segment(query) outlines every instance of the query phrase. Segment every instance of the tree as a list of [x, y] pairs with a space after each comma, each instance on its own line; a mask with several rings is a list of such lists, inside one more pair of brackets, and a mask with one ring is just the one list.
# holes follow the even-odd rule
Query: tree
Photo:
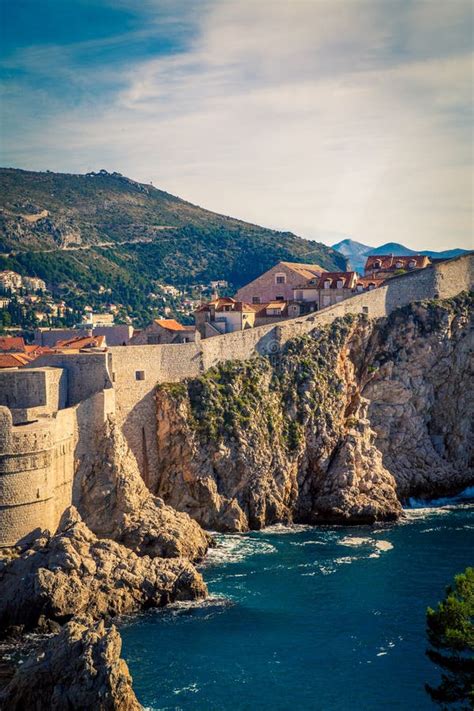
[[441, 682], [436, 688], [426, 684], [426, 689], [432, 699], [446, 709], [449, 704], [456, 704], [459, 709], [474, 709], [474, 568], [468, 567], [463, 574], [455, 575], [454, 584], [446, 589], [446, 597], [440, 602], [435, 610], [427, 608], [427, 634], [430, 647], [426, 652], [429, 659], [441, 668]]

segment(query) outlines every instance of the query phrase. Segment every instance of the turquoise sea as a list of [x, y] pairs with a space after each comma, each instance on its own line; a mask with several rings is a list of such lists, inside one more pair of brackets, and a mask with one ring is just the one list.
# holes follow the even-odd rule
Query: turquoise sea
[[254, 534], [217, 536], [218, 547], [212, 551], [202, 570], [210, 591], [211, 599], [199, 604], [182, 603], [166, 609], [147, 613], [122, 625], [123, 655], [129, 665], [138, 699], [147, 708], [154, 711], [299, 711], [305, 710], [340, 711], [395, 709], [435, 709], [424, 689], [424, 682], [435, 683], [439, 675], [425, 655], [425, 607], [436, 604], [453, 575], [474, 562], [474, 504], [468, 503], [455, 506], [410, 509], [404, 522], [378, 527], [273, 527]]

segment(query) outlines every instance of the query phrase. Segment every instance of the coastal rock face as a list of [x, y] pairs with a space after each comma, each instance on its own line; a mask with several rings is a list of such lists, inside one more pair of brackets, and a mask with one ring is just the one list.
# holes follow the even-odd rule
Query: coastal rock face
[[157, 492], [168, 504], [191, 515], [206, 528], [238, 532], [286, 521], [359, 523], [395, 519], [401, 514], [401, 501], [410, 495], [429, 496], [462, 488], [472, 482], [472, 374], [469, 354], [473, 342], [470, 318], [472, 299], [465, 294], [448, 301], [409, 305], [385, 319], [370, 321], [362, 316], [347, 316], [290, 342], [278, 356], [231, 363], [212, 369], [199, 379], [157, 386], [157, 433], [160, 463]]
[[51, 629], [51, 625], [60, 624], [86, 614], [94, 620], [117, 616], [153, 606], [160, 606], [175, 600], [190, 600], [206, 596], [206, 588], [201, 576], [187, 560], [181, 558], [171, 559], [140, 557], [127, 548], [113, 541], [98, 539], [82, 521], [77, 511], [72, 507], [64, 513], [58, 532], [53, 537], [48, 534], [41, 535], [18, 557], [14, 559], [0, 571], [0, 632], [7, 633], [14, 630]]
[[369, 400], [369, 418], [377, 436], [376, 441], [386, 466], [396, 479], [399, 497], [417, 496], [431, 498], [459, 490], [473, 482], [474, 363], [472, 356], [474, 341], [472, 299], [460, 297], [444, 304], [414, 305], [393, 314], [388, 327], [376, 330], [372, 344], [372, 360], [375, 370], [362, 392]]
[[168, 558], [177, 557], [199, 560], [206, 554], [210, 539], [196, 521], [164, 504], [163, 500], [151, 494], [141, 478], [135, 458], [130, 451], [120, 430], [110, 419], [105, 425], [92, 460], [76, 483], [75, 499], [84, 522], [98, 537], [111, 539], [124, 545], [139, 555]]
[[142, 708], [132, 690], [131, 679], [126, 663], [120, 658], [121, 646], [120, 635], [114, 626], [107, 630], [103, 622], [87, 625], [73, 621], [65, 625], [59, 634], [48, 640], [40, 650], [19, 666], [13, 678], [0, 696], [0, 707], [14, 711], [33, 709], [37, 711], [61, 711], [65, 709], [93, 709], [97, 711], [138, 711]]

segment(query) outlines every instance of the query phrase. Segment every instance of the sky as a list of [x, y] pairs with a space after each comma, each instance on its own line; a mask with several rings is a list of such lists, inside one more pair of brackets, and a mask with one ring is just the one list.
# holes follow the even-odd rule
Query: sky
[[154, 185], [211, 210], [331, 244], [347, 236], [372, 246], [395, 240], [415, 249], [474, 248], [472, 180], [473, 136], [473, 6], [469, 0], [20, 0], [0, 0], [1, 166], [76, 173], [105, 168]]

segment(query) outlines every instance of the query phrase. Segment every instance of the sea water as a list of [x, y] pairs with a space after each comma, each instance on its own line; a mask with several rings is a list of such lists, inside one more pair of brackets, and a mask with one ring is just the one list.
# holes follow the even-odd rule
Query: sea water
[[203, 603], [183, 604], [147, 613], [122, 626], [123, 653], [133, 676], [135, 692], [144, 707], [158, 711], [198, 710], [203, 711], [295, 711], [311, 709], [325, 711], [377, 711], [381, 709], [434, 709], [423, 684], [438, 682], [438, 671], [426, 656], [425, 612], [428, 605], [435, 606], [455, 574], [474, 562], [474, 504], [433, 508], [412, 508], [401, 523], [375, 527], [272, 527], [261, 532], [244, 535], [220, 535], [202, 570], [212, 596]]

